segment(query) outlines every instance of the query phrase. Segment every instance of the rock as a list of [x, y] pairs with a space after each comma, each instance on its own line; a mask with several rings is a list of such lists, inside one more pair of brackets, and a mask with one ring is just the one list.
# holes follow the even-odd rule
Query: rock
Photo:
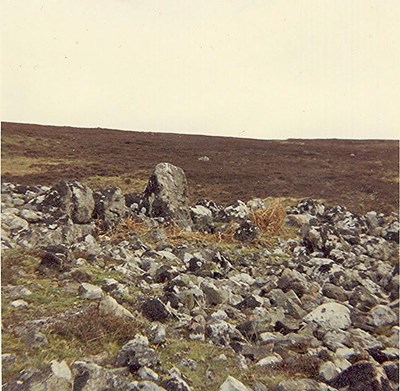
[[43, 218], [43, 214], [39, 212], [29, 209], [23, 209], [19, 212], [19, 216], [30, 223], [36, 223], [42, 220]]
[[331, 385], [336, 388], [341, 388], [348, 387], [349, 390], [354, 391], [363, 391], [367, 390], [382, 391], [392, 391], [393, 389], [383, 369], [370, 362], [357, 362], [339, 374], [336, 378], [332, 380]]
[[99, 218], [102, 222], [103, 228], [107, 230], [113, 227], [119, 223], [125, 215], [126, 209], [125, 203], [125, 199], [120, 188], [114, 187], [113, 188], [103, 189], [94, 193], [95, 206], [93, 214], [94, 218]]
[[337, 377], [341, 371], [340, 370], [333, 362], [327, 361], [322, 364], [319, 369], [319, 375], [321, 379], [325, 382], [328, 382]]
[[129, 386], [128, 391], [165, 391], [165, 389], [150, 381], [139, 381], [141, 382], [134, 381], [129, 384]]
[[100, 301], [99, 306], [99, 310], [102, 314], [107, 315], [119, 317], [125, 317], [133, 319], [136, 317], [121, 305], [117, 303], [115, 299], [110, 296], [106, 296]]
[[37, 348], [41, 348], [48, 345], [49, 344], [46, 336], [42, 333], [37, 330], [33, 329], [32, 329], [28, 331], [28, 332], [25, 339], [25, 344], [30, 347]]
[[54, 246], [48, 246], [45, 248], [45, 252], [41, 257], [41, 261], [37, 269], [41, 271], [45, 271], [48, 269], [59, 272], [66, 271], [68, 263], [69, 252], [68, 248], [62, 245], [56, 245]]
[[396, 362], [387, 362], [383, 363], [383, 368], [389, 380], [397, 384], [399, 384], [399, 363], [398, 361]]
[[19, 231], [26, 230], [29, 228], [29, 224], [26, 220], [22, 218], [17, 216], [16, 213], [18, 213], [18, 209], [14, 210], [11, 210], [11, 208], [2, 211], [1, 218], [1, 222], [2, 226], [7, 227], [4, 229], [7, 229], [13, 232], [17, 232]]
[[250, 221], [251, 220], [247, 220], [245, 221], [240, 223], [240, 225], [236, 230], [234, 234], [234, 239], [244, 242], [251, 241], [258, 237], [260, 234], [260, 230], [257, 225]]
[[1, 356], [1, 363], [3, 368], [4, 368], [9, 365], [11, 365], [15, 363], [17, 359], [17, 357], [15, 354], [7, 353], [2, 353]]
[[273, 354], [268, 356], [262, 359], [257, 362], [257, 365], [261, 367], [266, 367], [275, 365], [281, 363], [283, 360], [281, 356], [279, 354], [275, 353]]
[[194, 205], [196, 206], [190, 208], [190, 215], [192, 220], [194, 224], [194, 227], [196, 230], [208, 232], [210, 229], [210, 225], [213, 221], [213, 215], [211, 210], [202, 205]]
[[77, 181], [70, 183], [62, 180], [58, 185], [54, 186], [46, 195], [41, 205], [42, 211], [47, 212], [55, 212], [58, 217], [60, 216], [59, 212], [63, 213], [72, 219], [73, 223], [82, 224], [88, 223], [91, 219], [95, 204], [94, 202], [92, 190], [87, 186]]
[[159, 378], [158, 374], [151, 369], [146, 367], [141, 367], [138, 371], [138, 375], [139, 375], [141, 379], [145, 380], [154, 381], [158, 381], [158, 377]]
[[151, 217], [162, 217], [168, 220], [173, 220], [180, 228], [187, 229], [191, 226], [191, 221], [188, 203], [188, 190], [186, 177], [182, 169], [169, 163], [159, 163], [156, 167], [144, 192], [145, 207]]
[[207, 304], [212, 305], [216, 305], [221, 304], [228, 301], [229, 296], [229, 292], [225, 290], [219, 289], [210, 281], [205, 280], [201, 283], [200, 287], [203, 292], [204, 292], [204, 296]]
[[351, 324], [350, 315], [350, 310], [345, 306], [341, 304], [333, 302], [330, 302], [319, 306], [304, 317], [304, 321], [309, 322], [314, 322], [319, 325], [329, 329], [345, 329], [349, 328]]
[[174, 368], [173, 368], [169, 371], [171, 376], [162, 382], [161, 381], [161, 386], [165, 388], [168, 391], [192, 391], [192, 390], [182, 377], [182, 375], [178, 369]]
[[[73, 386], [73, 391], [86, 391], [109, 390], [129, 391], [131, 389], [129, 385], [128, 374], [129, 374], [128, 369], [119, 370], [110, 370], [93, 363], [81, 361], [75, 361], [73, 364], [74, 381]], [[70, 391], [71, 387], [67, 390]], [[56, 387], [54, 390], [58, 390]]]
[[[274, 389], [274, 391], [336, 391], [333, 388], [323, 383], [320, 383], [314, 380], [308, 379], [300, 379], [296, 380], [286, 380], [279, 382], [277, 386]], [[353, 391], [355, 390], [350, 390]]]
[[25, 301], [20, 299], [18, 300], [13, 301], [9, 304], [14, 308], [19, 308], [17, 309], [26, 308], [30, 305]]
[[232, 376], [228, 376], [222, 385], [220, 386], [219, 391], [251, 391], [251, 389], [246, 386], [242, 383], [233, 377]]
[[149, 348], [148, 343], [148, 338], [138, 334], [135, 338], [124, 345], [118, 353], [115, 364], [117, 366], [128, 366], [131, 371], [136, 371], [142, 367], [152, 367], [156, 366], [159, 362], [159, 358], [157, 353], [153, 349]]
[[390, 307], [382, 305], [377, 305], [370, 310], [368, 314], [368, 318], [367, 323], [374, 327], [378, 327], [393, 326], [398, 324], [398, 317]]
[[78, 291], [80, 298], [90, 300], [95, 300], [99, 299], [103, 296], [103, 292], [101, 288], [91, 284], [86, 283], [82, 283], [79, 287]]
[[278, 288], [282, 289], [285, 293], [292, 290], [300, 297], [309, 291], [309, 283], [304, 275], [295, 270], [285, 269], [277, 283]]
[[72, 388], [72, 375], [70, 370], [65, 361], [58, 362], [54, 360], [41, 371], [33, 370], [25, 370], [21, 371], [18, 380], [14, 382], [7, 383], [2, 387], [6, 391], [34, 391], [38, 390], [43, 391], [70, 391]]
[[233, 218], [244, 219], [249, 215], [250, 211], [249, 207], [243, 202], [239, 200], [236, 203], [227, 207], [222, 211], [225, 216], [226, 216], [228, 220]]
[[154, 298], [146, 300], [143, 304], [142, 303], [141, 310], [144, 316], [146, 316], [149, 320], [154, 321], [163, 321], [167, 319], [170, 315], [170, 312], [165, 305], [165, 304], [158, 299]]
[[344, 302], [348, 300], [348, 295], [344, 289], [341, 286], [337, 286], [333, 284], [329, 283], [325, 283], [322, 289], [322, 293], [327, 297], [333, 299], [337, 301]]

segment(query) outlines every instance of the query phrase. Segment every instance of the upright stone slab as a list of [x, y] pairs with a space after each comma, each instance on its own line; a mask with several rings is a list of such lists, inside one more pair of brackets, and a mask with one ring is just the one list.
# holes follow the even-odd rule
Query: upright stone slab
[[186, 229], [190, 227], [191, 223], [190, 212], [188, 202], [188, 188], [185, 174], [182, 169], [169, 163], [159, 163], [156, 167], [154, 172], [150, 178], [147, 186], [144, 192], [144, 201], [147, 212], [151, 217], [163, 217], [168, 220], [173, 221], [180, 227]]

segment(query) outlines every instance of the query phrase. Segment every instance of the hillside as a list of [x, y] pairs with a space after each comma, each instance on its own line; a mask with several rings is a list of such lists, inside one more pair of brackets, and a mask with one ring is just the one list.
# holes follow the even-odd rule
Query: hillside
[[[297, 140], [275, 141], [144, 132], [134, 132], [100, 129], [87, 129], [6, 123], [2, 124], [2, 181], [33, 185], [54, 185], [61, 178], [69, 180], [79, 180], [95, 188], [118, 184], [124, 191], [142, 192], [155, 165], [160, 162], [166, 161], [183, 168], [188, 179], [191, 201], [195, 203], [200, 198], [209, 198], [222, 203], [231, 203], [238, 199], [246, 200], [256, 197], [289, 197], [294, 199], [311, 198], [324, 200], [331, 204], [343, 204], [355, 212], [364, 213], [370, 210], [379, 210], [383, 212], [398, 211], [399, 145], [397, 141], [325, 140]], [[209, 157], [208, 161], [198, 160], [205, 156]]]

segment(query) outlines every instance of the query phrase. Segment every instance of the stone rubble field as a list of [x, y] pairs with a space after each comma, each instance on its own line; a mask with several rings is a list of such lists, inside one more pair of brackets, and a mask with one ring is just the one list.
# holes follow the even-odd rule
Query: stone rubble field
[[187, 181], [182, 169], [167, 163], [159, 163], [143, 194], [123, 193], [118, 187], [94, 191], [82, 183], [62, 181], [54, 187], [2, 184], [2, 365], [4, 390], [61, 390], [87, 391], [108, 390], [184, 391], [195, 390], [247, 391], [399, 390], [399, 222], [397, 216], [372, 211], [358, 216], [342, 206], [331, 206], [309, 199], [287, 207], [260, 199], [240, 201], [226, 207], [205, 199], [189, 206]]

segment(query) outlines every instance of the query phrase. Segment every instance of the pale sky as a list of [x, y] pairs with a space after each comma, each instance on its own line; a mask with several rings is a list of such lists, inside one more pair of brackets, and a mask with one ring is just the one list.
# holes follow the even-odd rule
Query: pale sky
[[105, 0], [3, 1], [1, 27], [1, 120], [45, 124], [234, 136], [268, 139], [303, 138], [399, 138], [400, 120], [400, 0], [390, 0]]

